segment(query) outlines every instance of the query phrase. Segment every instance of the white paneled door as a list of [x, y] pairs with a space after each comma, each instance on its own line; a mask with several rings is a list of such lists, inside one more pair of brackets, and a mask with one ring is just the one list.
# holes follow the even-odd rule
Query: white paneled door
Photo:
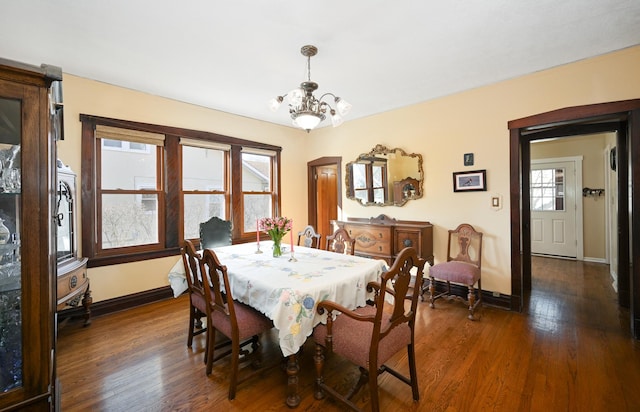
[[532, 253], [573, 258], [579, 258], [577, 230], [580, 224], [577, 220], [576, 199], [578, 190], [577, 185], [577, 168], [581, 166], [581, 161], [573, 160], [548, 159], [548, 161], [531, 161], [531, 243]]

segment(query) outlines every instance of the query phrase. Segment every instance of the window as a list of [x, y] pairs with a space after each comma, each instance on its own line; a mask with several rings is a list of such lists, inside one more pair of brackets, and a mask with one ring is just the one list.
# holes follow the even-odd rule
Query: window
[[267, 216], [278, 216], [280, 208], [278, 179], [281, 147], [201, 131], [125, 121], [81, 114], [82, 130], [82, 166], [81, 170], [82, 192], [82, 254], [87, 256], [91, 267], [136, 261], [178, 254], [182, 239], [199, 239], [199, 224], [215, 216], [231, 221], [234, 243], [255, 240], [256, 219]]
[[387, 198], [387, 162], [385, 158], [381, 160], [373, 158], [364, 162], [357, 162], [352, 165], [353, 186], [354, 190], [354, 197], [364, 203], [384, 203]]
[[274, 168], [273, 160], [276, 152], [260, 151], [244, 148], [242, 152], [242, 182], [243, 204], [244, 217], [243, 222], [243, 232], [248, 233], [257, 231], [257, 219], [268, 216], [275, 216], [274, 211], [275, 209], [276, 195], [273, 182]]
[[531, 171], [531, 210], [536, 211], [563, 211], [565, 207], [564, 178], [564, 169], [559, 168], [557, 169], [540, 169]]
[[182, 151], [182, 172], [181, 176], [183, 211], [183, 228], [184, 238], [193, 239], [199, 238], [199, 224], [206, 221], [215, 216], [225, 220], [229, 219], [227, 205], [229, 201], [228, 182], [229, 145], [214, 144], [195, 140], [182, 138], [180, 142]]
[[[100, 143], [101, 150], [97, 157], [100, 174], [96, 182], [98, 187], [98, 231], [101, 235], [98, 240], [98, 249], [105, 253], [120, 248], [159, 245], [161, 232], [158, 205], [162, 195], [161, 167], [162, 153], [161, 146], [164, 142], [164, 136], [99, 126], [96, 131], [96, 138]], [[137, 149], [128, 150], [133, 147]]]

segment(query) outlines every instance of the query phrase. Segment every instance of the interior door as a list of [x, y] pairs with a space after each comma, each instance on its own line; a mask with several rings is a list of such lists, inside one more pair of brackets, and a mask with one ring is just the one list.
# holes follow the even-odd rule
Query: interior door
[[337, 198], [338, 194], [338, 177], [336, 164], [316, 167], [316, 219], [315, 226], [318, 233], [322, 234], [323, 240], [327, 236], [333, 233], [332, 227], [330, 221], [336, 220], [338, 216], [337, 212], [338, 206]]
[[552, 162], [532, 161], [531, 168], [531, 253], [574, 258], [578, 257], [578, 252], [576, 232], [577, 225], [576, 218], [576, 161], [558, 161]]

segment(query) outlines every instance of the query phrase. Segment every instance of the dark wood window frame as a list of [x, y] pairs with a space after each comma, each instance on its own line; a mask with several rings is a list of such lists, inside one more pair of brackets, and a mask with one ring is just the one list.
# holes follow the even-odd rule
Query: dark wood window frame
[[[181, 185], [181, 162], [180, 137], [231, 145], [229, 174], [231, 178], [229, 216], [233, 224], [233, 243], [240, 243], [255, 240], [255, 232], [242, 232], [244, 212], [242, 205], [241, 152], [243, 147], [266, 150], [275, 152], [273, 168], [275, 173], [273, 182], [274, 198], [274, 216], [280, 214], [281, 206], [280, 189], [281, 185], [280, 160], [282, 147], [203, 131], [108, 118], [84, 114], [79, 115], [82, 126], [81, 149], [82, 162], [81, 169], [82, 241], [82, 254], [89, 258], [88, 267], [94, 267], [138, 261], [174, 255], [178, 254], [182, 236], [183, 211]], [[98, 176], [96, 158], [100, 148], [96, 147], [95, 129], [97, 125], [109, 126], [132, 130], [164, 134], [165, 136], [162, 170], [165, 195], [159, 208], [164, 210], [164, 215], [159, 217], [161, 221], [160, 227], [163, 232], [164, 243], [151, 250], [147, 248], [133, 248], [129, 251], [105, 254], [98, 248], [97, 195], [96, 180]]]

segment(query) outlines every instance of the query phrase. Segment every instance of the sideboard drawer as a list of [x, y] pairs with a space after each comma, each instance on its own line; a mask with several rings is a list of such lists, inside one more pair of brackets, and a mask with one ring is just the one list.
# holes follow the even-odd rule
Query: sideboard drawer
[[406, 247], [413, 247], [417, 250], [421, 250], [421, 230], [411, 230], [396, 228], [395, 233], [395, 242], [394, 255], [396, 255]]
[[356, 240], [356, 245], [355, 249], [357, 254], [390, 255], [391, 253], [391, 239], [392, 234], [391, 227], [377, 226], [373, 226], [352, 225], [346, 224], [345, 227], [350, 236]]

